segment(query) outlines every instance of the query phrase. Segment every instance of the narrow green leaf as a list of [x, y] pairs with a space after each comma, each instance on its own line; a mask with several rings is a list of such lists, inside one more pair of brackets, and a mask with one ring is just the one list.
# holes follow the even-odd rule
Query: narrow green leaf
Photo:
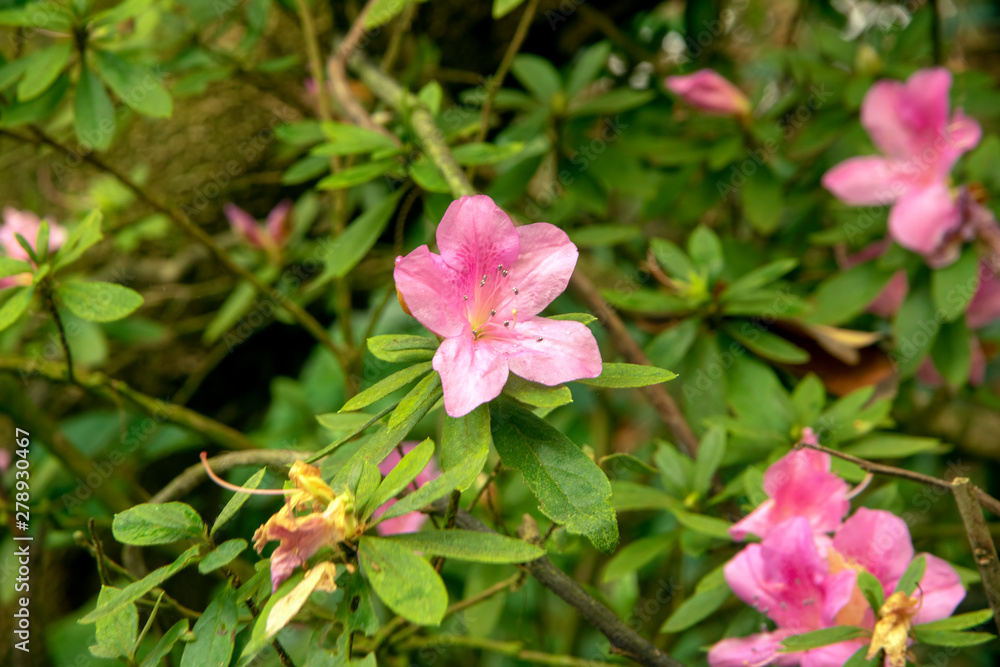
[[[133, 651], [138, 633], [138, 612], [135, 604], [127, 604], [122, 606], [115, 612], [104, 617], [97, 621], [95, 631], [98, 644], [109, 647], [115, 652], [115, 657], [133, 657]], [[97, 608], [109, 604], [112, 598], [120, 594], [120, 589], [108, 586], [102, 586], [98, 599]]]
[[456, 489], [463, 491], [469, 487], [482, 470], [486, 462], [492, 440], [489, 408], [482, 404], [461, 418], [445, 417], [442, 433], [441, 460], [442, 470], [456, 472]]
[[937, 646], [964, 647], [979, 645], [996, 639], [996, 635], [985, 632], [963, 632], [943, 630], [926, 630], [921, 626], [914, 626], [913, 631], [913, 637], [920, 643]]
[[[979, 283], [979, 272], [980, 262], [978, 252], [971, 244], [961, 254], [957, 261], [945, 267], [932, 271], [931, 289], [934, 306], [947, 322], [954, 321], [965, 312], [977, 290]], [[991, 273], [988, 279], [994, 279]]]
[[492, 15], [494, 19], [500, 19], [521, 5], [526, 0], [493, 0], [492, 11]]
[[985, 609], [977, 611], [964, 613], [947, 618], [917, 626], [922, 631], [962, 630], [978, 626], [989, 621], [993, 618], [993, 612], [989, 609]]
[[14, 323], [24, 312], [27, 308], [30, 302], [34, 292], [34, 286], [29, 286], [9, 289], [12, 294], [0, 307], [0, 331], [2, 331]]
[[438, 347], [439, 343], [436, 339], [423, 336], [405, 335], [381, 335], [368, 338], [367, 345], [369, 352], [375, 357], [384, 361], [393, 362], [425, 361], [431, 359]]
[[434, 443], [429, 437], [415, 447], [411, 451], [401, 458], [400, 462], [389, 472], [381, 482], [367, 506], [368, 511], [361, 516], [362, 521], [367, 519], [370, 514], [391, 499], [396, 497], [401, 491], [407, 487], [428, 464], [434, 452]]
[[706, 226], [700, 224], [692, 233], [688, 240], [687, 249], [694, 267], [705, 271], [710, 279], [714, 279], [720, 275], [724, 267], [725, 261], [721, 242], [716, 233]]
[[727, 585], [697, 593], [683, 602], [671, 615], [660, 628], [661, 633], [675, 634], [687, 630], [711, 615], [730, 597], [731, 592]]
[[[213, 535], [233, 517], [252, 496], [248, 493], [235, 493], [223, 508], [216, 519], [209, 534]], [[258, 488], [266, 473], [267, 469], [262, 468], [245, 482], [241, 487], [249, 491]]]
[[903, 592], [910, 596], [912, 596], [922, 578], [923, 578], [927, 564], [925, 555], [919, 555], [908, 566], [904, 573], [897, 584], [894, 592]]
[[671, 371], [651, 366], [623, 363], [604, 363], [601, 375], [595, 378], [583, 378], [576, 381], [593, 386], [615, 388], [631, 388], [647, 386], [672, 380], [678, 376]]
[[62, 40], [35, 53], [17, 89], [17, 97], [19, 101], [26, 102], [39, 96], [53, 84], [67, 64], [73, 48], [71, 40]]
[[876, 577], [865, 570], [861, 569], [857, 575], [857, 585], [864, 595], [871, 607], [876, 618], [879, 616], [881, 608], [884, 602], [884, 590], [882, 584]]
[[77, 85], [74, 103], [75, 107], [75, 128], [78, 141], [82, 144], [91, 146], [99, 151], [109, 147], [115, 131], [115, 114], [113, 104], [102, 82], [92, 70], [84, 66], [81, 71]]
[[4, 256], [0, 256], [0, 278], [4, 278], [23, 273], [29, 273], [33, 271], [33, 267], [30, 263]]
[[317, 183], [316, 188], [320, 190], [331, 190], [347, 188], [362, 184], [395, 170], [399, 164], [392, 158], [368, 162], [343, 169], [322, 179]]
[[390, 415], [388, 426], [390, 430], [394, 429], [402, 423], [429, 400], [431, 396], [440, 391], [441, 383], [440, 376], [436, 373], [431, 373], [419, 382], [400, 402]]
[[523, 53], [516, 56], [511, 67], [511, 72], [514, 76], [537, 100], [546, 105], [550, 105], [557, 94], [561, 92], [562, 82], [558, 72], [548, 60], [536, 55]]
[[140, 294], [129, 288], [115, 283], [95, 281], [89, 282], [73, 280], [58, 285], [55, 292], [70, 311], [82, 319], [97, 322], [108, 322], [121, 319], [129, 315], [144, 303]]
[[692, 486], [699, 495], [704, 496], [711, 489], [712, 479], [723, 459], [726, 449], [727, 439], [725, 429], [720, 426], [712, 426], [701, 439], [700, 445], [698, 449]]
[[902, 458], [925, 452], [932, 452], [939, 449], [942, 445], [938, 439], [919, 437], [893, 433], [876, 433], [853, 442], [843, 450], [859, 458], [871, 459]]
[[323, 134], [329, 141], [316, 147], [310, 153], [314, 155], [334, 156], [364, 154], [380, 150], [392, 150], [396, 148], [396, 144], [393, 140], [379, 132], [356, 125], [346, 124], [329, 121], [321, 123], [320, 127]]
[[22, 102], [18, 101], [4, 107], [0, 116], [0, 127], [14, 127], [30, 123], [37, 123], [49, 117], [56, 109], [62, 101], [69, 87], [70, 78], [67, 73], [63, 73], [59, 78], [40, 95], [30, 100]]
[[315, 282], [316, 286], [325, 284], [328, 280], [345, 276], [364, 258], [374, 245], [390, 220], [398, 202], [399, 193], [382, 199], [375, 205], [365, 211], [344, 230], [331, 245], [323, 248], [324, 270]]
[[566, 385], [548, 386], [526, 380], [515, 375], [511, 374], [503, 390], [504, 394], [532, 407], [551, 408], [563, 406], [572, 402], [572, 394]]
[[181, 619], [166, 631], [151, 651], [146, 656], [141, 663], [141, 667], [156, 667], [172, 650], [177, 641], [188, 631], [189, 627], [188, 619]]
[[395, 373], [359, 393], [346, 402], [339, 412], [355, 411], [368, 406], [375, 402], [408, 385], [420, 377], [432, 371], [431, 362], [422, 362]]
[[199, 573], [206, 574], [226, 565], [233, 561], [247, 548], [248, 544], [243, 538], [235, 538], [222, 543], [215, 549], [206, 555], [202, 561], [198, 564]]
[[238, 628], [238, 612], [233, 589], [227, 586], [225, 591], [213, 599], [203, 614], [195, 623], [192, 630], [195, 636], [194, 641], [186, 646], [180, 662], [180, 667], [203, 667], [228, 665], [234, 649], [235, 636]]
[[724, 331], [748, 349], [763, 358], [780, 363], [801, 364], [809, 361], [810, 356], [806, 351], [783, 338], [767, 330], [748, 321], [744, 321], [738, 326], [736, 322], [728, 321], [723, 326]]
[[654, 560], [665, 561], [673, 545], [673, 539], [669, 536], [660, 534], [639, 538], [620, 549], [608, 562], [602, 575], [602, 581], [606, 583], [615, 581], [636, 571]]
[[679, 247], [672, 242], [661, 238], [655, 238], [650, 241], [650, 249], [654, 258], [670, 277], [681, 280], [687, 280], [697, 273], [688, 255]]
[[881, 292], [894, 274], [894, 271], [880, 269], [875, 262], [867, 262], [835, 275], [822, 283], [814, 293], [815, 309], [808, 317], [809, 322], [819, 324], [836, 325], [846, 322], [861, 313]]
[[764, 265], [745, 274], [728, 285], [722, 294], [721, 299], [724, 300], [747, 295], [774, 282], [795, 268], [798, 264], [798, 260], [791, 258], [785, 258]]
[[597, 548], [606, 553], [612, 552], [618, 540], [618, 529], [615, 513], [610, 504], [611, 486], [603, 471], [574, 443], [564, 435], [529, 411], [508, 402], [493, 402], [490, 406], [492, 435], [495, 446], [505, 466], [518, 470], [528, 486], [540, 501], [539, 509], [547, 516], [573, 533], [586, 535]]
[[364, 536], [359, 543], [358, 556], [362, 570], [380, 599], [392, 610], [407, 620], [420, 625], [439, 625], [447, 608], [448, 596], [443, 582], [438, 574], [425, 559], [415, 555], [410, 549], [391, 540]]
[[386, 539], [427, 556], [440, 556], [458, 560], [486, 563], [524, 563], [541, 557], [546, 554], [543, 549], [518, 539], [493, 533], [486, 533], [472, 530], [448, 529], [395, 535]]
[[66, 241], [54, 256], [53, 269], [57, 270], [75, 262], [84, 252], [102, 239], [101, 224], [103, 216], [100, 210], [96, 209], [88, 213], [86, 217], [70, 231]]
[[93, 56], [93, 64], [98, 74], [121, 101], [136, 111], [144, 115], [157, 118], [168, 118], [172, 115], [173, 103], [171, 96], [163, 86], [153, 69], [127, 61], [108, 51], [96, 50], [91, 52]]
[[788, 637], [782, 643], [779, 652], [795, 652], [809, 650], [860, 638], [865, 636], [868, 632], [861, 628], [843, 625], [818, 630]]

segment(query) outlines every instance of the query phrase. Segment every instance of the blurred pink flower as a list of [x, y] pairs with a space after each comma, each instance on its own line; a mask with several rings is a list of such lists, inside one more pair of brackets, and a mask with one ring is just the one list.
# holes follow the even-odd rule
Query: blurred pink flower
[[[867, 305], [867, 311], [885, 318], [891, 318], [902, 304], [908, 294], [909, 286], [906, 270], [901, 269], [895, 272], [883, 290]], [[863, 263], [876, 260], [888, 250], [892, 242], [889, 238], [872, 243], [853, 255], [845, 256], [840, 262], [842, 268], [846, 270]]]
[[[816, 533], [833, 533], [849, 510], [848, 485], [843, 479], [830, 471], [831, 461], [829, 454], [810, 449], [796, 449], [772, 464], [765, 473], [763, 487], [769, 498], [741, 520], [731, 526], [729, 531], [734, 540], [744, 540], [749, 533], [765, 539], [775, 526], [793, 517], [802, 517], [808, 520], [811, 530]], [[812, 444], [817, 444], [810, 428], [808, 433], [803, 436]]]
[[266, 250], [273, 250], [283, 245], [289, 234], [290, 216], [293, 205], [290, 200], [285, 199], [275, 206], [268, 215], [264, 225], [260, 225], [256, 219], [238, 206], [230, 202], [224, 206], [224, 212], [233, 230], [255, 247]]
[[546, 222], [515, 227], [508, 216], [487, 195], [464, 196], [451, 203], [435, 233], [440, 254], [431, 253], [426, 244], [397, 259], [394, 277], [402, 305], [423, 325], [444, 339], [433, 358], [433, 367], [441, 376], [446, 413], [457, 418], [500, 395], [510, 372], [532, 381], [551, 386], [576, 379], [596, 377], [603, 369], [596, 339], [585, 325], [572, 321], [558, 321], [536, 316], [567, 287], [579, 253], [564, 231]]
[[678, 75], [667, 77], [665, 81], [666, 87], [696, 109], [709, 114], [744, 116], [749, 115], [751, 108], [750, 101], [742, 91], [712, 69], [703, 69], [689, 75]]
[[[37, 215], [30, 211], [21, 211], [7, 205], [2, 212], [3, 224], [0, 224], [0, 248], [3, 254], [14, 259], [30, 262], [28, 254], [16, 239], [16, 235], [21, 235], [34, 249], [41, 221]], [[57, 250], [64, 244], [67, 237], [66, 229], [50, 219], [45, 218], [49, 225], [49, 235], [48, 248], [50, 252]], [[22, 277], [30, 277], [29, 273], [0, 279], [0, 289], [23, 283]]]
[[[400, 516], [388, 519], [376, 525], [377, 532], [382, 535], [390, 535], [415, 532], [419, 531], [427, 519], [426, 515], [418, 511], [414, 511]], [[417, 475], [415, 482], [417, 489], [440, 475], [440, 470], [432, 458], [426, 467]], [[402, 459], [398, 449], [393, 449], [389, 455], [379, 464], [379, 469], [384, 478]], [[390, 500], [374, 511], [373, 517], [378, 518], [397, 502], [394, 498]], [[408, 454], [419, 443], [415, 442], [405, 442], [401, 444], [404, 454]]]
[[889, 215], [889, 232], [893, 239], [906, 248], [925, 255], [934, 255], [948, 235], [960, 227], [962, 219], [960, 203], [949, 188], [949, 174], [958, 158], [977, 145], [981, 137], [981, 128], [976, 121], [967, 117], [959, 110], [949, 117], [949, 92], [952, 81], [951, 73], [941, 67], [917, 71], [905, 82], [882, 80], [871, 87], [861, 106], [861, 123], [883, 156], [865, 156], [850, 158], [824, 174], [823, 185], [839, 199], [850, 205], [893, 205]]

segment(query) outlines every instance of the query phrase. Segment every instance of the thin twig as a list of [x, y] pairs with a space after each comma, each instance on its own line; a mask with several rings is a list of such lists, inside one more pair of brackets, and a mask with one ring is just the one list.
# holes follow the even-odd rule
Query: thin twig
[[[486, 138], [495, 95], [502, 85], [514, 59], [525, 39], [538, 6], [538, 0], [529, 0], [524, 10], [512, 39], [494, 76], [490, 78], [486, 84], [486, 93], [482, 105], [480, 124], [475, 141], [480, 143]], [[470, 177], [473, 170], [470, 166]]]
[[329, 100], [327, 96], [326, 79], [322, 58], [320, 52], [313, 19], [307, 0], [296, 0], [296, 6], [302, 25], [303, 36], [305, 41], [308, 60], [316, 86], [317, 94], [317, 108], [321, 119], [328, 122], [332, 117], [329, 106]]
[[468, 504], [467, 511], [471, 512], [475, 507], [482, 496], [497, 477], [502, 468], [502, 461], [498, 460], [497, 463], [486, 481], [478, 491], [472, 501]]
[[[324, 327], [302, 307], [289, 297], [263, 283], [253, 272], [237, 263], [214, 240], [209, 234], [188, 218], [180, 209], [172, 208], [161, 202], [127, 175], [108, 164], [91, 152], [79, 156], [94, 167], [114, 177], [150, 207], [168, 216], [174, 223], [191, 236], [206, 246], [228, 271], [248, 282], [262, 295], [273, 299], [282, 307], [321, 344], [332, 352], [342, 367], [347, 368], [348, 356], [346, 351], [332, 340]], [[31, 126], [37, 140], [5, 130], [0, 130], [0, 134], [30, 143], [41, 143], [71, 155], [76, 155], [73, 151], [46, 134], [41, 129]]]
[[[237, 430], [183, 406], [153, 398], [134, 389], [122, 381], [110, 378], [101, 373], [77, 372], [76, 384], [91, 394], [118, 404], [122, 396], [157, 421], [174, 423], [196, 432], [229, 449], [257, 449], [258, 445]], [[66, 382], [66, 367], [62, 364], [37, 358], [9, 357], [0, 357], [0, 371], [19, 375], [23, 379], [38, 376], [59, 382]]]
[[[949, 491], [952, 491], [952, 483], [939, 478], [892, 466], [876, 463], [836, 450], [820, 445], [814, 445], [800, 442], [798, 446], [816, 450], [855, 464], [863, 470], [876, 474], [882, 474], [908, 480]], [[975, 493], [981, 505], [997, 516], [1000, 516], [1000, 501], [979, 488], [974, 486]]]
[[52, 288], [47, 278], [43, 284], [42, 289], [47, 307], [50, 312], [57, 327], [64, 352], [66, 361], [66, 379], [69, 384], [76, 384], [76, 380], [74, 375], [72, 354], [64, 326], [55, 304], [52, 293]]
[[97, 561], [98, 572], [102, 585], [108, 586], [112, 583], [107, 571], [102, 545], [96, 531], [96, 520], [92, 517], [88, 517], [88, 529], [95, 552], [95, 557]]
[[980, 504], [977, 498], [976, 487], [970, 483], [968, 478], [959, 477], [954, 479], [951, 484], [955, 499], [967, 533], [973, 556], [981, 576], [981, 581], [994, 617], [995, 624], [1000, 631], [1000, 562], [994, 542], [984, 518]]
[[612, 667], [615, 663], [579, 658], [568, 655], [552, 654], [522, 649], [523, 645], [521, 641], [502, 641], [468, 635], [449, 634], [410, 638], [399, 647], [401, 651], [406, 651], [439, 646], [472, 648], [485, 650], [512, 657], [518, 660], [535, 664], [562, 667]]

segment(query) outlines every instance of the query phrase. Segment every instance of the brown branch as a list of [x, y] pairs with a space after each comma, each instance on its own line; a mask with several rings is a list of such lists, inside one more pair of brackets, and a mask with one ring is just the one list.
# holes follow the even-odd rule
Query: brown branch
[[[813, 445], [801, 442], [796, 446], [812, 449], [823, 452], [854, 464], [868, 472], [900, 478], [949, 491], [953, 488], [952, 483], [939, 478], [892, 466], [876, 463], [833, 449], [820, 445]], [[977, 498], [980, 504], [994, 514], [1000, 517], [1000, 501], [978, 487], [973, 486]]]
[[982, 509], [976, 493], [978, 489], [966, 478], [959, 477], [954, 479], [951, 484], [955, 499], [967, 533], [973, 556], [980, 573], [982, 583], [998, 629], [1000, 631], [1000, 563], [992, 536], [983, 516]]
[[[580, 615], [606, 636], [616, 651], [638, 663], [650, 667], [683, 667], [683, 664], [661, 651], [618, 618], [616, 614], [591, 596], [574, 580], [555, 566], [546, 555], [538, 559], [519, 566], [529, 573], [544, 586], [555, 593], [578, 611]], [[455, 522], [459, 528], [489, 533], [495, 532], [465, 511], [459, 510]], [[449, 500], [443, 497], [430, 506], [434, 514], [446, 515]]]
[[[229, 449], [257, 449], [258, 445], [237, 430], [183, 406], [153, 398], [134, 389], [125, 383], [96, 372], [90, 373], [77, 370], [75, 384], [96, 397], [103, 398], [117, 404], [120, 398], [124, 397], [155, 420], [173, 423], [199, 433], [208, 439]], [[65, 365], [40, 359], [33, 359], [18, 357], [0, 357], [0, 371], [18, 375], [23, 379], [39, 376], [58, 382], [69, 382]]]

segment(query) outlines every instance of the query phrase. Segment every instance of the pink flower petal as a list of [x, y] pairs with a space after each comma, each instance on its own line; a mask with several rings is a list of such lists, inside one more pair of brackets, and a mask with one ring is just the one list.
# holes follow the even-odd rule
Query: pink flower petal
[[1000, 318], [1000, 280], [987, 263], [983, 262], [980, 266], [979, 273], [979, 283], [966, 312], [966, 323], [970, 329], [980, 329], [990, 324]]
[[951, 74], [941, 67], [917, 71], [905, 84], [897, 81], [882, 80], [873, 85], [864, 99], [861, 109], [861, 121], [879, 150], [890, 157], [903, 160], [920, 157], [924, 148], [932, 146], [935, 138], [945, 137], [949, 102], [948, 95], [951, 84]]
[[516, 324], [505, 336], [487, 341], [495, 351], [506, 356], [510, 371], [525, 379], [551, 386], [578, 379], [598, 377], [602, 370], [602, 361], [596, 340], [588, 327], [578, 322], [536, 317]]
[[460, 294], [459, 277], [455, 270], [446, 264], [440, 256], [430, 252], [426, 245], [417, 248], [405, 257], [397, 258], [394, 273], [396, 288], [405, 301], [409, 311], [421, 324], [439, 336], [457, 336], [472, 331], [464, 312], [465, 307]]
[[797, 655], [801, 656], [800, 661], [800, 667], [842, 667], [854, 653], [864, 645], [863, 640], [854, 640], [835, 644], [811, 650]]
[[[442, 258], [459, 276], [458, 287], [461, 295], [467, 295], [471, 301], [480, 301], [480, 294], [489, 293], [493, 290], [503, 267], [508, 269], [517, 258], [520, 248], [519, 236], [508, 215], [494, 203], [492, 199], [484, 195], [463, 196], [452, 202], [442, 219], [436, 233], [437, 244]], [[485, 276], [485, 285], [480, 284]]]
[[[564, 231], [548, 223], [536, 223], [515, 228], [520, 240], [520, 253], [509, 269], [510, 288], [506, 290], [495, 306], [498, 312], [505, 313], [516, 307], [518, 318], [525, 319], [538, 314], [566, 289], [575, 267], [579, 252]], [[512, 291], [517, 287], [517, 295]]]
[[822, 185], [840, 200], [849, 205], [889, 205], [913, 187], [913, 179], [884, 158], [875, 156], [862, 156], [847, 159], [826, 172], [822, 178]]
[[271, 210], [267, 217], [265, 226], [268, 234], [275, 245], [281, 245], [286, 239], [290, 230], [291, 217], [290, 214], [294, 205], [290, 199], [283, 200]]
[[[16, 239], [16, 235], [21, 235], [34, 249], [41, 221], [37, 215], [30, 211], [21, 211], [9, 206], [5, 206], [2, 213], [4, 223], [0, 227], [0, 248], [9, 257], [25, 261], [29, 261], [29, 256]], [[46, 218], [49, 226], [49, 235], [48, 248], [50, 252], [57, 250], [64, 244], [67, 237], [67, 230], [50, 219]]]
[[778, 649], [782, 641], [793, 633], [789, 631], [778, 630], [774, 632], [757, 634], [742, 638], [727, 638], [715, 644], [708, 653], [708, 662], [711, 667], [739, 667], [771, 665], [797, 665], [801, 654], [779, 653]]
[[433, 367], [441, 376], [445, 410], [450, 417], [463, 417], [478, 406], [496, 398], [501, 392], [506, 382], [509, 372], [507, 360], [495, 351], [488, 341], [474, 340], [471, 331], [465, 334], [446, 338], [439, 347], [433, 358]]
[[742, 91], [712, 69], [703, 69], [689, 75], [669, 76], [665, 81], [666, 87], [692, 106], [704, 112], [719, 115], [744, 115], [749, 113], [751, 109], [749, 101]]
[[942, 151], [939, 167], [939, 172], [943, 178], [949, 173], [959, 157], [979, 144], [982, 136], [982, 130], [980, 124], [975, 120], [967, 116], [960, 110], [955, 111], [948, 126], [945, 140], [946, 146]]
[[966, 591], [962, 585], [958, 574], [951, 565], [939, 558], [930, 554], [922, 554], [926, 557], [927, 567], [916, 593], [921, 599], [921, 606], [914, 619], [915, 624], [927, 623], [950, 617], [960, 602], [964, 599]]
[[224, 213], [228, 220], [232, 229], [245, 239], [251, 244], [258, 248], [263, 247], [263, 242], [258, 224], [255, 218], [238, 206], [230, 202], [224, 205]]
[[913, 558], [914, 550], [907, 525], [900, 517], [883, 510], [873, 510], [862, 507], [843, 523], [834, 536], [833, 547], [838, 553], [862, 566], [882, 583], [887, 595], [892, 593], [896, 584]]
[[889, 232], [897, 243], [910, 250], [927, 255], [932, 253], [938, 249], [946, 235], [958, 228], [961, 223], [961, 212], [957, 202], [952, 196], [945, 182], [936, 182], [926, 187], [910, 191], [897, 201], [890, 212], [888, 223]]

